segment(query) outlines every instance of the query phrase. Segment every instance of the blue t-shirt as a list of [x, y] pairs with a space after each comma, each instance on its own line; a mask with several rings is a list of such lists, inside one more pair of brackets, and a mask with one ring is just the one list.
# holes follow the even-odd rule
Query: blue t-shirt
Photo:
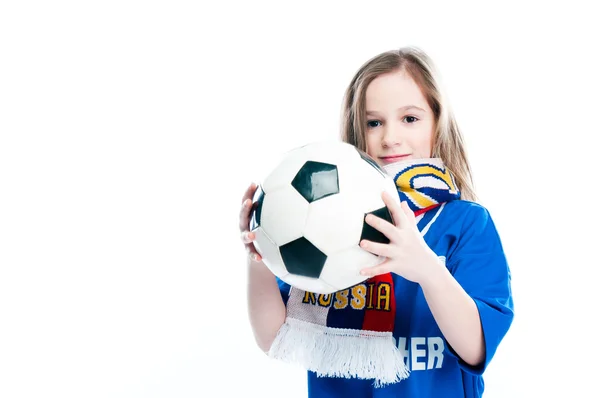
[[[481, 397], [484, 389], [483, 373], [494, 355], [500, 342], [507, 332], [513, 320], [513, 305], [510, 282], [510, 272], [498, 233], [488, 211], [479, 204], [462, 200], [455, 200], [427, 212], [418, 221], [418, 226], [430, 248], [444, 260], [449, 271], [476, 303], [480, 315], [485, 342], [486, 354], [484, 363], [477, 367], [470, 366], [457, 357], [445, 340], [433, 317], [419, 285], [393, 274], [396, 303], [396, 317], [393, 335], [410, 371], [410, 377], [397, 383], [378, 388], [374, 388], [372, 380], [320, 377], [308, 371], [308, 397], [330, 398], [337, 397], [349, 398], [384, 397], [422, 398], [433, 397]], [[282, 296], [285, 302], [291, 286], [278, 279]]]

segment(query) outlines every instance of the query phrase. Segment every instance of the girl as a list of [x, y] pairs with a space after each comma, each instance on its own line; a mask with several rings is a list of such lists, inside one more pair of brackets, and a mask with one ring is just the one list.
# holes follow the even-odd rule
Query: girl
[[[412, 47], [383, 53], [369, 60], [359, 69], [347, 88], [343, 105], [342, 140], [368, 153], [396, 182], [401, 201], [400, 207], [385, 194], [381, 195], [392, 215], [393, 224], [376, 217], [367, 217], [366, 222], [387, 236], [389, 244], [361, 241], [363, 249], [388, 258], [383, 263], [361, 271], [370, 278], [363, 284], [365, 288], [386, 282], [391, 287], [394, 303], [391, 324], [398, 361], [386, 365], [387, 369], [404, 366], [410, 374], [399, 371], [394, 382], [378, 383], [378, 373], [368, 377], [331, 370], [331, 364], [351, 361], [332, 357], [327, 372], [315, 365], [308, 371], [308, 393], [312, 397], [481, 397], [484, 387], [482, 376], [512, 322], [513, 308], [509, 269], [498, 234], [488, 211], [476, 202], [469, 164], [460, 131], [443, 95], [431, 59], [420, 50]], [[247, 229], [252, 196], [257, 185], [252, 184], [244, 195], [239, 227], [248, 252], [248, 300], [250, 321], [259, 347], [270, 354], [284, 342], [293, 288], [279, 280], [266, 268], [252, 243], [254, 236]], [[345, 318], [366, 319], [365, 308], [343, 308]], [[376, 361], [361, 353], [362, 361]], [[339, 297], [348, 297], [354, 290], [348, 290]], [[328, 317], [338, 309], [331, 307]]]

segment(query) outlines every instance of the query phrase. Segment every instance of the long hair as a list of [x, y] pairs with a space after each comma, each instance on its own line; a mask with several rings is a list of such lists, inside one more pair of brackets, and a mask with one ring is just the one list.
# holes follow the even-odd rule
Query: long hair
[[439, 75], [430, 57], [417, 47], [404, 47], [397, 50], [387, 51], [372, 58], [362, 65], [354, 76], [346, 90], [343, 101], [341, 128], [341, 137], [343, 141], [353, 145], [366, 152], [366, 91], [369, 84], [377, 77], [383, 74], [403, 70], [407, 72], [420, 88], [434, 114], [435, 122], [435, 127], [431, 150], [432, 156], [441, 158], [445, 165], [454, 176], [458, 188], [461, 192], [461, 199], [475, 201], [476, 197], [471, 170], [467, 156], [463, 137], [441, 86]]

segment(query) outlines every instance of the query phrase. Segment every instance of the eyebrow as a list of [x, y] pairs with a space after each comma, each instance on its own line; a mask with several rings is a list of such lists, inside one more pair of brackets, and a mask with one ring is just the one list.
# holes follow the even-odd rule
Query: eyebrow
[[[423, 112], [427, 112], [425, 110], [417, 106], [413, 105], [406, 105], [408, 106], [404, 106], [397, 109], [399, 111], [406, 111], [412, 109], [418, 110]], [[371, 111], [367, 110], [366, 113], [367, 115], [372, 114], [370, 115], [375, 115], [379, 112], [373, 111]]]

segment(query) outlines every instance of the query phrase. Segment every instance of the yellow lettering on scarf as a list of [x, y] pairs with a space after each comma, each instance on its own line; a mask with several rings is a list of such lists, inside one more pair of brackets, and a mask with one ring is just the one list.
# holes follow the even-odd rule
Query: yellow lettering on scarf
[[316, 304], [316, 298], [314, 293], [310, 292], [305, 292], [304, 298], [303, 298], [302, 302], [305, 303]]
[[[385, 311], [389, 311], [390, 309], [390, 285], [387, 283], [382, 282], [378, 287], [377, 310], [381, 310], [382, 309]], [[382, 300], [384, 302], [383, 309], [382, 306]]]
[[331, 294], [320, 294], [319, 297], [319, 305], [326, 307], [330, 306], [332, 299], [333, 295]]
[[351, 302], [351, 306], [353, 309], [362, 310], [365, 306], [365, 300], [366, 288], [364, 284], [360, 284], [353, 287], [352, 288], [352, 294], [353, 298]]
[[450, 191], [456, 191], [457, 189], [453, 182], [450, 172], [446, 169], [443, 171], [429, 165], [422, 165], [405, 171], [401, 173], [396, 182], [397, 187], [408, 196], [409, 196], [411, 200], [421, 208], [425, 208], [437, 204], [431, 198], [411, 188], [413, 178], [422, 175], [429, 174], [439, 178], [446, 183]]
[[344, 289], [346, 290], [339, 291], [335, 293], [336, 300], [334, 303], [334, 308], [337, 309], [343, 309], [347, 307], [348, 303], [348, 299], [349, 289]]
[[368, 286], [368, 294], [367, 309], [373, 309], [373, 295], [375, 283], [369, 283]]

